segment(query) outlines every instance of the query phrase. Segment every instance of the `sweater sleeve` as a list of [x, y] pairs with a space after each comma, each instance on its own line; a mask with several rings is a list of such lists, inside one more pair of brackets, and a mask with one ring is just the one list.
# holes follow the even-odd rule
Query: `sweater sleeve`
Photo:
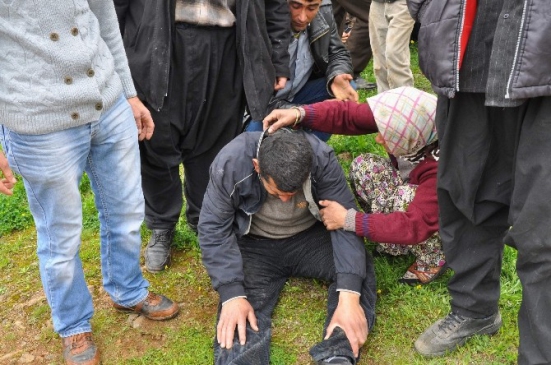
[[305, 112], [305, 116], [301, 123], [302, 127], [316, 130], [328, 133], [348, 135], [360, 135], [374, 133], [378, 131], [371, 109], [367, 103], [363, 103], [359, 104], [352, 101], [339, 101], [330, 100], [322, 102], [302, 106]]
[[407, 208], [406, 212], [395, 212], [387, 214], [379, 213], [368, 214], [360, 212], [356, 213], [355, 220], [356, 234], [365, 237], [374, 242], [413, 245], [422, 242], [427, 239], [438, 230], [438, 208], [436, 192], [436, 178], [437, 162], [433, 160], [425, 160], [418, 165], [411, 174], [420, 173], [419, 183], [414, 198]]
[[107, 45], [113, 57], [116, 71], [120, 78], [126, 98], [136, 97], [137, 93], [133, 83], [125, 51], [122, 40], [121, 32], [115, 10], [115, 6], [113, 1], [88, 1], [90, 8], [98, 20], [100, 27], [101, 37]]

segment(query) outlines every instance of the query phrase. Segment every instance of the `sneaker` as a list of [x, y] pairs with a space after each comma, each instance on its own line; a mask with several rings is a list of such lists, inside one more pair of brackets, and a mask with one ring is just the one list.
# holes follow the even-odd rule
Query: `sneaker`
[[412, 285], [419, 285], [427, 284], [433, 281], [442, 275], [446, 270], [446, 266], [427, 267], [419, 266], [415, 261], [407, 270], [405, 274], [398, 281], [401, 283]]
[[486, 318], [478, 319], [465, 317], [452, 312], [445, 317], [437, 321], [431, 326], [415, 341], [415, 350], [422, 355], [430, 357], [433, 356], [440, 356], [461, 346], [471, 337], [475, 335], [487, 334], [492, 335], [498, 331], [502, 324], [501, 316], [499, 312]]
[[167, 320], [176, 316], [179, 312], [179, 306], [169, 299], [162, 295], [160, 295], [149, 292], [145, 300], [132, 307], [127, 307], [114, 303], [113, 306], [117, 311], [128, 313], [136, 313], [142, 315], [151, 320]]
[[322, 360], [318, 362], [318, 365], [353, 365], [353, 361], [352, 363], [349, 358], [344, 356], [332, 356], [334, 357], [327, 358]]
[[354, 81], [356, 85], [356, 89], [372, 90], [377, 88], [377, 85], [374, 83], [369, 82], [359, 76], [358, 76], [352, 81]]
[[100, 364], [100, 353], [93, 341], [91, 332], [87, 332], [63, 338], [62, 337], [63, 354], [66, 365], [93, 365]]
[[175, 231], [174, 229], [167, 229], [163, 230], [153, 230], [144, 254], [145, 258], [146, 270], [152, 273], [157, 273], [163, 271], [166, 267], [170, 265], [171, 257], [171, 247]]

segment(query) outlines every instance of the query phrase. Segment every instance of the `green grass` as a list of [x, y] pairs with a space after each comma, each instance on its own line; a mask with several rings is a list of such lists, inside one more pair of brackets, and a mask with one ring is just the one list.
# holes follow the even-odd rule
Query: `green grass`
[[[176, 319], [162, 323], [147, 322], [142, 327], [136, 328], [129, 324], [127, 316], [115, 313], [110, 307], [109, 299], [101, 287], [101, 273], [99, 263], [99, 224], [88, 179], [84, 176], [81, 186], [83, 199], [84, 227], [81, 255], [87, 280], [93, 296], [96, 310], [92, 323], [97, 341], [104, 355], [104, 364], [211, 364], [217, 295], [211, 288], [209, 278], [202, 264], [196, 237], [188, 229], [183, 219], [178, 223], [172, 268], [158, 275], [144, 274], [155, 291], [166, 294], [180, 303], [182, 312]], [[399, 284], [396, 280], [402, 275], [412, 261], [412, 257], [375, 257], [375, 266], [378, 282], [377, 322], [364, 347], [360, 364], [515, 364], [518, 341], [516, 318], [521, 298], [521, 287], [515, 272], [516, 253], [513, 249], [505, 248], [500, 305], [504, 323], [502, 330], [493, 337], [477, 337], [468, 342], [466, 346], [443, 358], [425, 359], [415, 353], [412, 342], [426, 327], [449, 311], [449, 297], [446, 287], [450, 272], [429, 285], [413, 287]], [[29, 306], [24, 305], [42, 293], [36, 258], [36, 235], [28, 208], [22, 183], [20, 178], [12, 197], [0, 196], [0, 301], [4, 304], [0, 308], [0, 332], [4, 334], [0, 340], [0, 356], [21, 349], [36, 356], [35, 363], [57, 364], [61, 362], [59, 343], [50, 323], [48, 306], [44, 300]], [[327, 284], [303, 279], [291, 279], [285, 287], [273, 317], [272, 365], [312, 364], [307, 349], [320, 340], [325, 314]], [[347, 137], [334, 136], [329, 140], [346, 171], [351, 159], [364, 152], [385, 153], [370, 136]], [[416, 46], [412, 45], [413, 69], [417, 87], [430, 92], [430, 86], [416, 66]], [[370, 65], [363, 74], [369, 81], [374, 81]], [[143, 242], [145, 246], [150, 233], [143, 227]], [[361, 100], [375, 94], [360, 91]]]

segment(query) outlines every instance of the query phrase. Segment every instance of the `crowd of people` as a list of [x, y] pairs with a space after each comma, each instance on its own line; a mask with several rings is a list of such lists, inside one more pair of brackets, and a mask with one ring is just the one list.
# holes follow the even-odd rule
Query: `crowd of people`
[[[551, 211], [551, 165], [545, 162], [551, 152], [551, 69], [546, 1], [406, 0], [252, 0], [96, 1], [0, 2], [0, 41], [5, 57], [0, 58], [0, 193], [10, 195], [19, 177], [24, 184], [37, 232], [37, 251], [41, 280], [66, 364], [95, 365], [102, 359], [92, 335], [93, 306], [79, 255], [83, 217], [79, 185], [84, 172], [89, 176], [100, 221], [100, 250], [103, 285], [116, 311], [135, 313], [157, 321], [172, 319], [180, 313], [178, 303], [151, 291], [139, 265], [143, 242], [139, 231], [143, 221], [152, 234], [144, 250], [145, 269], [154, 274], [169, 268], [176, 225], [181, 218], [198, 237], [203, 263], [220, 298], [213, 347], [215, 364], [253, 365], [270, 363], [271, 317], [285, 282], [291, 277], [306, 277], [328, 282], [327, 311], [322, 340], [309, 349], [316, 364], [355, 365], [375, 323], [376, 283], [373, 259], [363, 239], [373, 242], [379, 254], [414, 256], [413, 263], [397, 281], [411, 285], [429, 284], [449, 268], [454, 271], [448, 283], [451, 310], [418, 337], [413, 348], [424, 357], [442, 356], [464, 344], [473, 335], [497, 333], [502, 324], [499, 308], [501, 262], [505, 243], [518, 250], [517, 269], [523, 291], [519, 315], [518, 364], [551, 364], [551, 319], [546, 310], [551, 307], [551, 227], [546, 221]], [[354, 158], [347, 178], [327, 140], [333, 134], [372, 134], [388, 155], [364, 153]], [[418, 36], [419, 65], [437, 95], [416, 89], [410, 67], [409, 40], [415, 23], [420, 25]], [[375, 88], [360, 77], [372, 56], [377, 94], [361, 102], [356, 90]], [[185, 217], [179, 216], [185, 201]]]

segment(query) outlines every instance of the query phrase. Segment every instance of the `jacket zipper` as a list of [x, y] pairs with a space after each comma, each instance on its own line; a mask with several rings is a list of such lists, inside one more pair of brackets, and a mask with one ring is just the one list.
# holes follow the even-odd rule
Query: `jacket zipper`
[[459, 67], [461, 55], [461, 42], [462, 36], [464, 29], [464, 25], [466, 13], [466, 4], [467, 0], [463, 0], [465, 1], [462, 1], [462, 11], [460, 23], [460, 27], [457, 40], [457, 44], [458, 44], [456, 57], [455, 72], [455, 83], [454, 92], [459, 92]]
[[516, 64], [518, 60], [521, 38], [523, 32], [526, 15], [528, 0], [525, 0], [522, 14], [520, 27], [515, 50], [515, 54], [509, 77], [507, 83], [505, 99], [510, 99], [510, 93], [512, 82], [514, 72]]

